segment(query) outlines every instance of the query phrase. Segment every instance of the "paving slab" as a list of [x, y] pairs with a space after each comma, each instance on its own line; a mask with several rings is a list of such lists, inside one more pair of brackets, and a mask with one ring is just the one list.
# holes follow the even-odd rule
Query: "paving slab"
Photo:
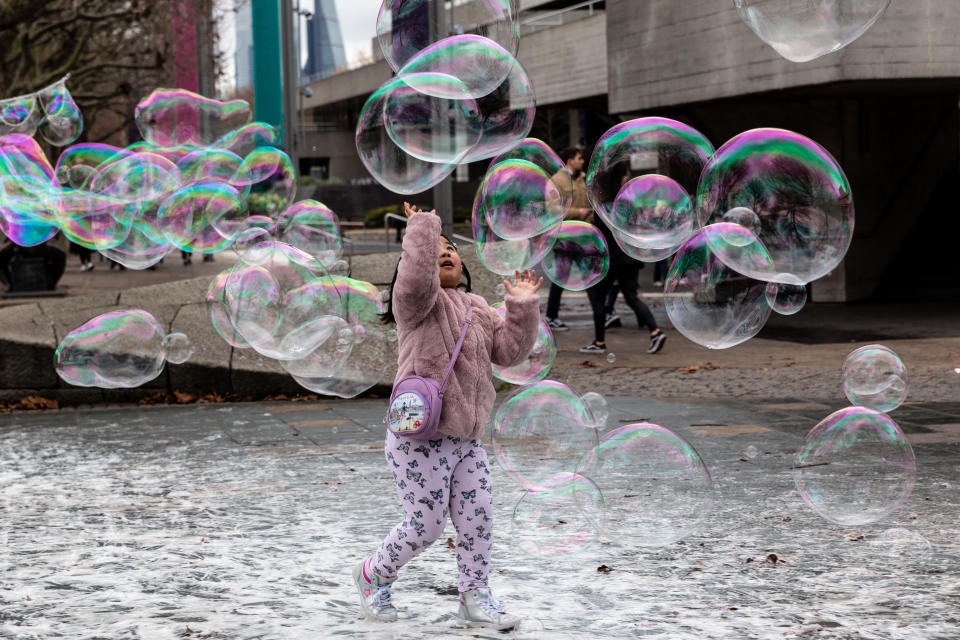
[[[384, 399], [74, 409], [0, 414], [0, 636], [14, 638], [458, 638], [861, 638], [951, 638], [960, 624], [960, 501], [955, 490], [960, 459], [960, 442], [915, 440], [918, 469], [913, 494], [899, 510], [876, 524], [843, 528], [819, 518], [797, 495], [792, 476], [793, 457], [808, 429], [833, 409], [831, 404], [792, 398], [686, 400], [610, 395], [608, 428], [646, 419], [673, 429], [695, 446], [712, 472], [718, 498], [699, 529], [678, 543], [654, 548], [638, 544], [643, 535], [628, 515], [607, 523], [602, 535], [577, 555], [536, 558], [520, 552], [511, 531], [511, 513], [524, 491], [494, 464], [496, 537], [491, 582], [497, 596], [523, 623], [510, 635], [454, 628], [457, 568], [445, 540], [455, 535], [450, 524], [439, 541], [405, 568], [395, 586], [401, 620], [389, 626], [360, 620], [349, 573], [402, 516], [389, 471], [382, 457]], [[895, 410], [890, 416], [940, 417], [916, 434], [955, 438], [960, 430], [960, 406], [954, 402], [923, 402]]]

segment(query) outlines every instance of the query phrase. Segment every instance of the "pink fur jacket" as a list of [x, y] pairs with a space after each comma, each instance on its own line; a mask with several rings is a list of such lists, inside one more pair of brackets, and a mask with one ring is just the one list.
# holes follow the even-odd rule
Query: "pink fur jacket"
[[535, 342], [539, 320], [539, 298], [535, 295], [523, 297], [506, 295], [506, 315], [505, 320], [481, 297], [456, 288], [440, 288], [438, 258], [441, 228], [440, 217], [427, 213], [415, 213], [409, 219], [392, 300], [397, 327], [399, 351], [397, 380], [413, 374], [442, 381], [463, 326], [468, 305], [475, 309], [461, 352], [452, 372], [444, 395], [439, 427], [441, 433], [467, 439], [479, 439], [496, 400], [492, 381], [491, 363], [503, 366], [516, 365], [527, 357]]

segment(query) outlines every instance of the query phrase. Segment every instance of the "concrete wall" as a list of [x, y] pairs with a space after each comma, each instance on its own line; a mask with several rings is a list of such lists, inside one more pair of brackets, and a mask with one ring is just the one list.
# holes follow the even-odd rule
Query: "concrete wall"
[[914, 0], [894, 3], [863, 37], [843, 50], [802, 65], [784, 59], [762, 41], [740, 20], [732, 2], [720, 0], [607, 0], [606, 7], [609, 60], [610, 112], [620, 113], [815, 84], [855, 80], [960, 77], [960, 5], [954, 0]]
[[538, 105], [548, 105], [601, 95], [607, 93], [607, 24], [603, 12], [599, 12], [592, 17], [555, 27], [543, 29], [524, 36], [521, 42], [518, 59], [526, 70], [534, 86]]

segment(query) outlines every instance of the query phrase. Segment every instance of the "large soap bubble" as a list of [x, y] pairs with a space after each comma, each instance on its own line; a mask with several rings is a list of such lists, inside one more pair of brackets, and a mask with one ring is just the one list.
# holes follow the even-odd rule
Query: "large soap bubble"
[[526, 268], [532, 267], [539, 263], [553, 247], [560, 230], [559, 225], [539, 235], [530, 238], [518, 240], [508, 240], [501, 237], [492, 230], [481, 208], [482, 190], [478, 189], [474, 200], [471, 219], [475, 250], [479, 260], [489, 270], [500, 275], [509, 276]]
[[881, 413], [886, 413], [900, 406], [905, 399], [907, 391], [907, 371], [902, 361], [894, 351], [882, 345], [874, 344], [861, 347], [851, 352], [845, 360], [842, 369], [844, 393], [853, 405], [866, 407]]
[[733, 255], [723, 261], [730, 267], [749, 277], [789, 284], [808, 283], [827, 274], [841, 262], [852, 240], [854, 224], [854, 207], [850, 186], [841, 168], [830, 154], [816, 142], [793, 132], [777, 129], [756, 129], [736, 136], [721, 147], [703, 171], [697, 193], [697, 209], [701, 225], [721, 221], [732, 209], [744, 207], [756, 214], [760, 226], [757, 236], [773, 260], [773, 268], [758, 273], [745, 253], [742, 260]]
[[410, 74], [440, 74], [455, 78], [465, 86], [467, 98], [481, 98], [489, 94], [503, 84], [517, 63], [514, 55], [489, 38], [471, 34], [449, 36], [429, 46], [410, 59], [398, 72], [398, 78]]
[[165, 352], [164, 345], [165, 332], [153, 316], [144, 310], [128, 310], [108, 313], [95, 317], [69, 333], [59, 345], [54, 357], [57, 374], [67, 382], [78, 386], [108, 388], [131, 388], [139, 386], [159, 376], [163, 369]]
[[794, 62], [806, 62], [841, 49], [861, 36], [878, 20], [890, 4], [889, 0], [739, 0], [733, 0], [738, 12], [745, 23], [764, 41], [785, 58]]
[[135, 110], [135, 121], [143, 138], [148, 144], [160, 147], [172, 147], [180, 145], [210, 146], [224, 136], [250, 122], [252, 114], [249, 104], [242, 100], [219, 101], [182, 89], [157, 89], [138, 104]]
[[519, 159], [507, 159], [496, 164], [488, 171], [480, 187], [481, 195], [480, 206], [490, 226], [497, 235], [508, 240], [522, 240], [545, 233], [562, 222], [569, 204], [549, 175], [534, 163]]
[[8, 99], [0, 100], [0, 136], [15, 134], [33, 136], [38, 130], [45, 141], [54, 146], [65, 146], [76, 140], [82, 132], [83, 120], [79, 108], [66, 87], [68, 76], [36, 92]]
[[797, 488], [804, 501], [823, 518], [841, 525], [861, 525], [876, 522], [888, 516], [903, 504], [911, 493], [915, 480], [916, 463], [913, 451], [903, 432], [888, 416], [864, 407], [850, 407], [831, 414], [809, 432], [796, 456], [794, 477]]
[[[492, 365], [493, 375], [499, 379], [512, 384], [525, 385], [541, 380], [546, 377], [556, 357], [557, 347], [555, 339], [545, 321], [541, 320], [538, 325], [537, 338], [530, 353], [524, 361], [511, 367]], [[501, 317], [506, 318], [506, 308], [503, 302], [492, 305]]]
[[[431, 37], [430, 25], [433, 18], [434, 4], [439, 0], [382, 0], [377, 19], [377, 35], [381, 52], [394, 71], [399, 71], [403, 65], [421, 51], [446, 34], [444, 29], [439, 29], [439, 37]], [[513, 55], [517, 53], [520, 40], [517, 4], [510, 0], [479, 0], [471, 4], [468, 15], [469, 25], [478, 28], [478, 32], [497, 43]]]
[[303, 200], [292, 205], [277, 218], [278, 239], [283, 242], [317, 258], [328, 268], [342, 257], [342, 237], [340, 232], [339, 219], [329, 207], [315, 200]]
[[543, 271], [551, 281], [565, 289], [578, 291], [586, 289], [603, 279], [609, 270], [609, 252], [604, 237], [597, 228], [589, 223], [578, 221], [566, 221], [561, 224], [552, 249], [542, 260]]
[[748, 263], [758, 270], [770, 265], [770, 258], [756, 239], [747, 229], [731, 223], [718, 223], [701, 229], [681, 247], [672, 263], [665, 282], [665, 292], [669, 294], [665, 299], [665, 309], [674, 327], [690, 340], [709, 348], [718, 349], [728, 348], [744, 342], [757, 334], [767, 321], [771, 310], [766, 301], [766, 283], [746, 277], [728, 267], [720, 258], [715, 246], [737, 254], [741, 262]]
[[604, 498], [598, 486], [589, 478], [575, 473], [563, 472], [548, 479], [540, 489], [526, 491], [514, 509], [511, 531], [518, 549], [537, 558], [552, 559], [581, 552], [597, 541], [602, 532], [605, 517]]
[[171, 244], [184, 251], [211, 253], [218, 252], [228, 247], [242, 230], [247, 213], [239, 192], [230, 185], [223, 182], [200, 182], [181, 189], [164, 200], [158, 211], [157, 218], [161, 231]]
[[589, 474], [589, 470], [578, 465], [585, 461], [585, 454], [598, 444], [598, 432], [580, 397], [564, 384], [555, 381], [545, 380], [523, 388], [504, 403], [495, 415], [492, 437], [492, 442], [497, 461], [509, 475], [527, 489], [538, 490], [549, 488], [548, 481], [560, 472], [573, 472]]
[[589, 197], [594, 209], [610, 227], [631, 237], [631, 244], [653, 249], [679, 246], [695, 229], [697, 225], [690, 204], [701, 171], [714, 152], [712, 145], [704, 136], [691, 127], [667, 118], [648, 117], [628, 121], [612, 127], [600, 138], [591, 157], [586, 179]]
[[597, 459], [586, 462], [583, 466], [593, 468], [592, 475], [604, 493], [608, 512], [607, 531], [612, 539], [632, 541], [642, 546], [661, 546], [675, 542], [696, 531], [710, 512], [716, 499], [716, 492], [711, 475], [700, 455], [692, 445], [674, 432], [655, 424], [639, 423], [620, 427], [604, 435], [597, 449], [588, 455]]

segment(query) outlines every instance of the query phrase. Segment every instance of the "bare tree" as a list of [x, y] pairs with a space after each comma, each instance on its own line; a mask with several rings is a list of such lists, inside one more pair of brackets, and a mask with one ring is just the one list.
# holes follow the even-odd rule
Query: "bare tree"
[[134, 105], [153, 88], [172, 85], [171, 3], [148, 0], [3, 0], [0, 5], [0, 98], [31, 93], [71, 73], [68, 88], [82, 110], [85, 120], [85, 140], [123, 142], [118, 137], [131, 123]]

